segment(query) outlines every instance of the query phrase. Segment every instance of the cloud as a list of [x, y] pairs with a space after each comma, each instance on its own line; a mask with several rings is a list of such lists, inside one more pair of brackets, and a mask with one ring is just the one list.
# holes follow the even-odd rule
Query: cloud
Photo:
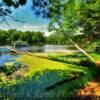
[[23, 27], [24, 30], [35, 31], [46, 31], [47, 29], [47, 25], [40, 25], [30, 24], [27, 24], [23, 25]]
[[45, 32], [46, 37], [47, 36], [51, 34], [51, 32], [48, 32], [48, 28], [47, 30], [48, 25], [38, 25], [30, 24], [26, 24], [24, 25], [23, 26], [23, 31], [38, 31]]
[[[45, 36], [47, 36], [51, 34], [53, 32], [48, 32], [48, 27], [47, 29], [48, 25], [47, 24], [43, 25], [39, 24], [41, 25], [37, 24], [36, 25], [34, 24], [29, 24], [31, 23], [26, 24], [28, 23], [24, 24], [24, 25], [16, 22], [16, 25], [14, 21], [14, 23], [9, 22], [10, 26], [11, 24], [12, 29], [16, 29], [20, 31], [40, 31], [45, 33]], [[4, 23], [3, 23], [1, 24], [0, 25], [0, 29], [7, 30], [9, 29], [8, 25]]]

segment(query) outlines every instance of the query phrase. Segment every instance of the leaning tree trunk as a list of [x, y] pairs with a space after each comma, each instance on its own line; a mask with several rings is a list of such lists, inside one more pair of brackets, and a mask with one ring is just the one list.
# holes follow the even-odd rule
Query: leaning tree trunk
[[86, 57], [94, 63], [95, 63], [95, 60], [84, 50], [78, 46], [78, 44], [73, 42], [73, 43], [77, 49], [83, 53]]
[[74, 39], [70, 39], [70, 40], [78, 50], [82, 52], [88, 59], [94, 63], [96, 63], [94, 59], [84, 50], [76, 43], [72, 40]]

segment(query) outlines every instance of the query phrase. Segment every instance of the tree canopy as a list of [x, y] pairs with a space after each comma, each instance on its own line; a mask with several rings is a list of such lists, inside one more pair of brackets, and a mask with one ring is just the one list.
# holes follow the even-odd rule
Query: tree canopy
[[34, 44], [38, 44], [36, 43], [40, 44], [38, 43], [44, 43], [45, 41], [44, 33], [42, 32], [31, 32], [29, 31], [25, 32], [14, 30], [10, 30], [6, 31], [0, 30], [0, 45], [8, 45], [6, 44], [11, 45], [13, 44], [17, 41], [24, 41], [31, 45]]
[[[50, 18], [49, 29], [51, 31], [59, 31], [59, 33], [65, 35], [69, 38], [69, 35], [71, 39], [74, 34], [75, 36], [76, 31], [79, 30], [87, 36], [85, 37], [91, 37], [90, 41], [92, 41], [96, 39], [100, 38], [100, 6], [100, 0], [32, 0], [32, 5], [33, 3], [32, 10], [34, 10], [36, 14], [37, 15], [41, 15], [43, 17]], [[25, 5], [27, 2], [27, 0], [3, 0], [7, 6], [11, 7], [12, 6], [16, 8], [20, 6], [21, 5]]]
[[100, 25], [100, 0], [71, 0], [63, 2], [64, 5], [62, 9], [61, 10], [61, 14], [57, 13], [55, 15], [52, 19], [52, 20], [49, 25], [49, 29], [52, 30], [57, 30], [55, 31], [59, 30], [61, 35], [61, 33], [62, 33], [66, 35], [69, 39], [69, 36], [71, 36], [70, 39], [74, 34], [75, 36], [76, 31], [79, 30], [87, 36], [85, 37], [87, 37], [91, 38], [91, 42], [92, 41], [96, 39], [99, 39], [100, 37], [100, 27], [99, 29]]

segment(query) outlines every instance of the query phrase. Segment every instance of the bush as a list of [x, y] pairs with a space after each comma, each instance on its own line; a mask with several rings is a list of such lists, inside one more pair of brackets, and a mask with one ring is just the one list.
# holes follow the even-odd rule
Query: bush
[[1, 67], [0, 65], [0, 72], [2, 72], [6, 73], [7, 72], [7, 68], [6, 65], [2, 65]]
[[23, 67], [23, 64], [19, 63], [20, 62], [16, 62], [12, 65], [10, 65], [6, 66], [8, 65], [3, 65], [0, 67], [0, 71], [6, 74], [6, 75], [10, 75], [22, 67]]
[[14, 48], [21, 47], [27, 47], [28, 45], [28, 43], [24, 41], [16, 41], [14, 45], [16, 47]]

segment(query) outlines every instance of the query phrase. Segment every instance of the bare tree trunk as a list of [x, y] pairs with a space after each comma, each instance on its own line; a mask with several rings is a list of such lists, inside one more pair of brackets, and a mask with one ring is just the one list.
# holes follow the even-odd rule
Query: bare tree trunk
[[81, 48], [75, 43], [74, 42], [75, 47], [80, 51], [90, 60], [95, 63], [95, 60], [85, 51]]

